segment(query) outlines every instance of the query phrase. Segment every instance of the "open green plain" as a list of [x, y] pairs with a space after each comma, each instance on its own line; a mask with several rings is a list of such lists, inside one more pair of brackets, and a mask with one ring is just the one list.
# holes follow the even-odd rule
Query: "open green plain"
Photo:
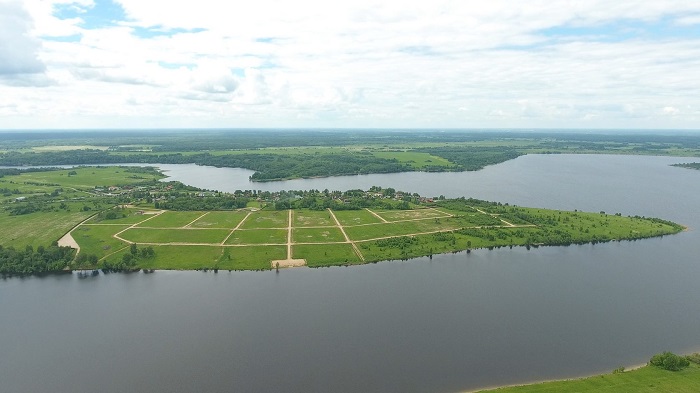
[[621, 373], [608, 374], [573, 380], [545, 382], [527, 385], [501, 388], [481, 392], [507, 393], [554, 392], [559, 393], [578, 392], [576, 393], [597, 392], [636, 393], [659, 393], [663, 392], [684, 393], [692, 393], [700, 391], [700, 366], [692, 362], [689, 367], [680, 371], [668, 371], [657, 367], [649, 366]]

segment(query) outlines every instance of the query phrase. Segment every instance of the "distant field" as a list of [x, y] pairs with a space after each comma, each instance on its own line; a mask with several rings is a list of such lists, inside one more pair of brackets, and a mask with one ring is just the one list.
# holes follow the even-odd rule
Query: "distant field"
[[[145, 173], [137, 173], [127, 172], [126, 168], [112, 167], [81, 167], [69, 169], [43, 172], [35, 172], [23, 173], [11, 178], [16, 183], [27, 183], [27, 182], [59, 185], [63, 187], [72, 187], [84, 189], [92, 189], [96, 187], [122, 186], [150, 180], [162, 178], [162, 176], [155, 176]], [[72, 172], [76, 172], [73, 176]]]
[[372, 151], [373, 155], [380, 158], [391, 159], [395, 159], [402, 163], [408, 164], [413, 168], [419, 170], [428, 167], [443, 167], [448, 168], [457, 166], [446, 159], [426, 153], [409, 151]]

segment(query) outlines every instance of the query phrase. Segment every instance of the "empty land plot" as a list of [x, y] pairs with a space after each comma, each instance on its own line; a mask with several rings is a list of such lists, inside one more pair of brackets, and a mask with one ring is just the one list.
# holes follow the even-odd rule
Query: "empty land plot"
[[288, 213], [287, 209], [282, 211], [261, 211], [255, 212], [242, 224], [241, 228], [244, 229], [273, 228], [288, 228]]
[[232, 211], [228, 212], [214, 211], [194, 222], [191, 226], [193, 228], [235, 228], [243, 219], [249, 213], [246, 211]]
[[340, 223], [344, 226], [348, 226], [368, 224], [374, 224], [383, 223], [380, 219], [371, 213], [365, 210], [343, 210], [339, 211], [335, 210], [333, 212], [337, 218]]
[[259, 269], [266, 270], [271, 268], [271, 261], [276, 260], [282, 260], [287, 258], [287, 246], [243, 246], [241, 247], [225, 247], [217, 265], [219, 269], [238, 270], [257, 270]]
[[[222, 253], [222, 247], [200, 246], [183, 246], [160, 245], [153, 246], [155, 253], [155, 257], [151, 259], [140, 259], [138, 263], [141, 268], [148, 269], [155, 268], [169, 270], [192, 270], [206, 268], [211, 268], [215, 266]], [[121, 258], [121, 253], [108, 258], [112, 261], [119, 261]], [[125, 252], [129, 252], [128, 248]]]
[[54, 241], [60, 238], [73, 227], [91, 215], [91, 212], [76, 211], [68, 212], [62, 210], [51, 212], [37, 212], [28, 214], [12, 216], [6, 213], [0, 213], [0, 245], [5, 246], [13, 246], [17, 248], [23, 248], [28, 245], [35, 247], [41, 245], [45, 246], [49, 245]]
[[203, 215], [203, 212], [179, 211], [167, 211], [139, 225], [139, 227], [158, 228], [180, 228], [185, 226]]
[[498, 218], [487, 214], [483, 214], [478, 212], [473, 213], [461, 212], [455, 212], [455, 216], [448, 220], [458, 223], [463, 227], [493, 226], [502, 226], [506, 224]]
[[417, 209], [413, 210], [380, 210], [378, 211], [372, 210], [386, 220], [389, 221], [398, 221], [420, 219], [436, 218], [443, 217], [447, 217], [448, 214], [435, 210], [431, 209]]
[[340, 230], [336, 227], [329, 227], [325, 228], [294, 228], [292, 234], [294, 243], [316, 243], [339, 242], [346, 242], [345, 238]]
[[[151, 214], [142, 214], [140, 209], [115, 209], [104, 212], [93, 217], [85, 223], [87, 224], [135, 224], [154, 216]], [[110, 219], [106, 219], [106, 214], [112, 211], [116, 214], [116, 218]]]
[[295, 210], [293, 213], [293, 225], [296, 227], [309, 227], [332, 226], [337, 225], [327, 210], [320, 211], [306, 210]]
[[298, 259], [306, 259], [308, 267], [318, 267], [338, 265], [349, 264], [358, 264], [362, 263], [350, 244], [327, 244], [323, 245], [292, 245], [293, 258]]
[[131, 228], [119, 235], [121, 238], [137, 243], [159, 243], [163, 244], [172, 243], [216, 244], [222, 242], [230, 232], [225, 229], [161, 229]]
[[92, 226], [81, 225], [72, 231], [71, 235], [81, 248], [81, 254], [89, 255], [92, 254], [101, 258], [114, 252], [127, 245], [126, 243], [112, 236], [128, 227], [127, 226], [107, 225], [90, 225]]
[[378, 238], [382, 238], [394, 236], [400, 236], [437, 231], [446, 231], [460, 228], [460, 224], [448, 218], [446, 219], [439, 219], [439, 223], [432, 219], [416, 221], [408, 221], [397, 223], [391, 223], [371, 225], [356, 227], [346, 227], [345, 230], [351, 240], [356, 241]]
[[287, 229], [255, 229], [253, 230], [235, 230], [225, 243], [228, 245], [264, 244], [287, 244]]

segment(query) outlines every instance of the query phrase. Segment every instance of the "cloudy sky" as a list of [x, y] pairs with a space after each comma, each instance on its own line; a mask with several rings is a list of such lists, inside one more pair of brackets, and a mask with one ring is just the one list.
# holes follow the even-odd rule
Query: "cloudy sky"
[[354, 1], [86, 0], [0, 0], [0, 128], [302, 127], [331, 128], [361, 127], [432, 128], [700, 128], [700, 0], [574, 0]]

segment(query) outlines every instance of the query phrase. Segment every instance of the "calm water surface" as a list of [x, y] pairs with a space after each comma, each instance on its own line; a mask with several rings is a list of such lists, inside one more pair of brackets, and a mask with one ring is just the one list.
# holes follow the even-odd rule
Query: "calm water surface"
[[347, 268], [295, 269], [273, 272], [158, 272], [154, 274], [110, 275], [81, 280], [72, 275], [0, 280], [0, 392], [179, 392], [202, 391], [391, 391], [446, 392], [545, 379], [581, 376], [645, 362], [652, 354], [665, 350], [684, 352], [700, 350], [700, 237], [694, 228], [700, 228], [700, 172], [667, 166], [685, 159], [650, 157], [552, 155], [522, 157], [478, 172], [372, 175], [249, 184], [247, 170], [162, 165], [174, 179], [208, 189], [351, 189], [380, 185], [429, 195], [468, 196], [523, 205], [655, 216], [678, 221], [692, 228], [683, 234], [634, 242], [532, 249], [483, 250]]

